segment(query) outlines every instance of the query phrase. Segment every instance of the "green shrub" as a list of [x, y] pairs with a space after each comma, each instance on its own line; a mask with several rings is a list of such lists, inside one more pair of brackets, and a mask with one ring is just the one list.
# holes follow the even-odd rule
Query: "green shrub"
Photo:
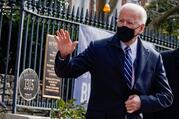
[[57, 100], [57, 108], [53, 109], [55, 108], [52, 108], [51, 117], [53, 119], [85, 119], [85, 115], [86, 111], [84, 107], [82, 106], [86, 103], [79, 104], [81, 105], [77, 105], [76, 106], [75, 101], [74, 99], [68, 100], [66, 103], [64, 100], [60, 99], [61, 100]]

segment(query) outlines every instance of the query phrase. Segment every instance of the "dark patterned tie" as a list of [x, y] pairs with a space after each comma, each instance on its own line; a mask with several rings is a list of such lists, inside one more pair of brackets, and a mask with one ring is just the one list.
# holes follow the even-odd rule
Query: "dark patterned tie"
[[130, 47], [126, 47], [125, 50], [124, 66], [124, 74], [126, 82], [129, 88], [132, 88], [132, 57], [131, 57], [129, 52], [131, 51]]

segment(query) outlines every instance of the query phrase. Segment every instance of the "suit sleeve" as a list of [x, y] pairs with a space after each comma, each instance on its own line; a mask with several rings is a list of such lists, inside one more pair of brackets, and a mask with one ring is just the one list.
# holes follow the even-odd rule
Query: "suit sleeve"
[[152, 86], [152, 90], [151, 95], [142, 95], [140, 96], [141, 102], [141, 111], [145, 113], [153, 112], [158, 111], [165, 108], [170, 106], [171, 105], [173, 101], [173, 97], [170, 86], [169, 87], [168, 79], [167, 79], [161, 55], [159, 55], [155, 70], [153, 80]]
[[88, 71], [90, 71], [93, 66], [94, 62], [94, 51], [93, 44], [95, 43], [91, 42], [87, 49], [83, 52], [77, 56], [71, 59], [70, 60], [70, 56], [69, 56], [65, 59], [63, 60], [59, 58], [60, 54], [60, 52], [57, 53], [55, 61], [55, 71], [58, 77], [65, 78], [75, 78], [79, 76]]

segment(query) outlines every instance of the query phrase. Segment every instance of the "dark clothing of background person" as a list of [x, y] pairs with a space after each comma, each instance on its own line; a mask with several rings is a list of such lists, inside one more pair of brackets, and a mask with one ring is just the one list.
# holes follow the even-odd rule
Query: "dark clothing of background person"
[[170, 86], [171, 86], [174, 97], [173, 104], [169, 107], [161, 111], [154, 113], [154, 119], [179, 119], [179, 95], [176, 94], [179, 93], [179, 48], [175, 50], [170, 50], [162, 52], [161, 53], [163, 59], [164, 65], [166, 71], [166, 75], [168, 79]]

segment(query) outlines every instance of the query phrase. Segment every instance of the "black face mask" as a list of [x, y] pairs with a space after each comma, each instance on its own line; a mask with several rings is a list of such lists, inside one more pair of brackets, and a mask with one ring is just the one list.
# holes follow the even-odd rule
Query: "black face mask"
[[[135, 29], [132, 29], [125, 26], [120, 26], [122, 27], [117, 27], [117, 31], [116, 34], [117, 38], [123, 42], [127, 42], [131, 40], [131, 39], [135, 37], [134, 33], [135, 31]], [[136, 30], [138, 28], [137, 26]]]

